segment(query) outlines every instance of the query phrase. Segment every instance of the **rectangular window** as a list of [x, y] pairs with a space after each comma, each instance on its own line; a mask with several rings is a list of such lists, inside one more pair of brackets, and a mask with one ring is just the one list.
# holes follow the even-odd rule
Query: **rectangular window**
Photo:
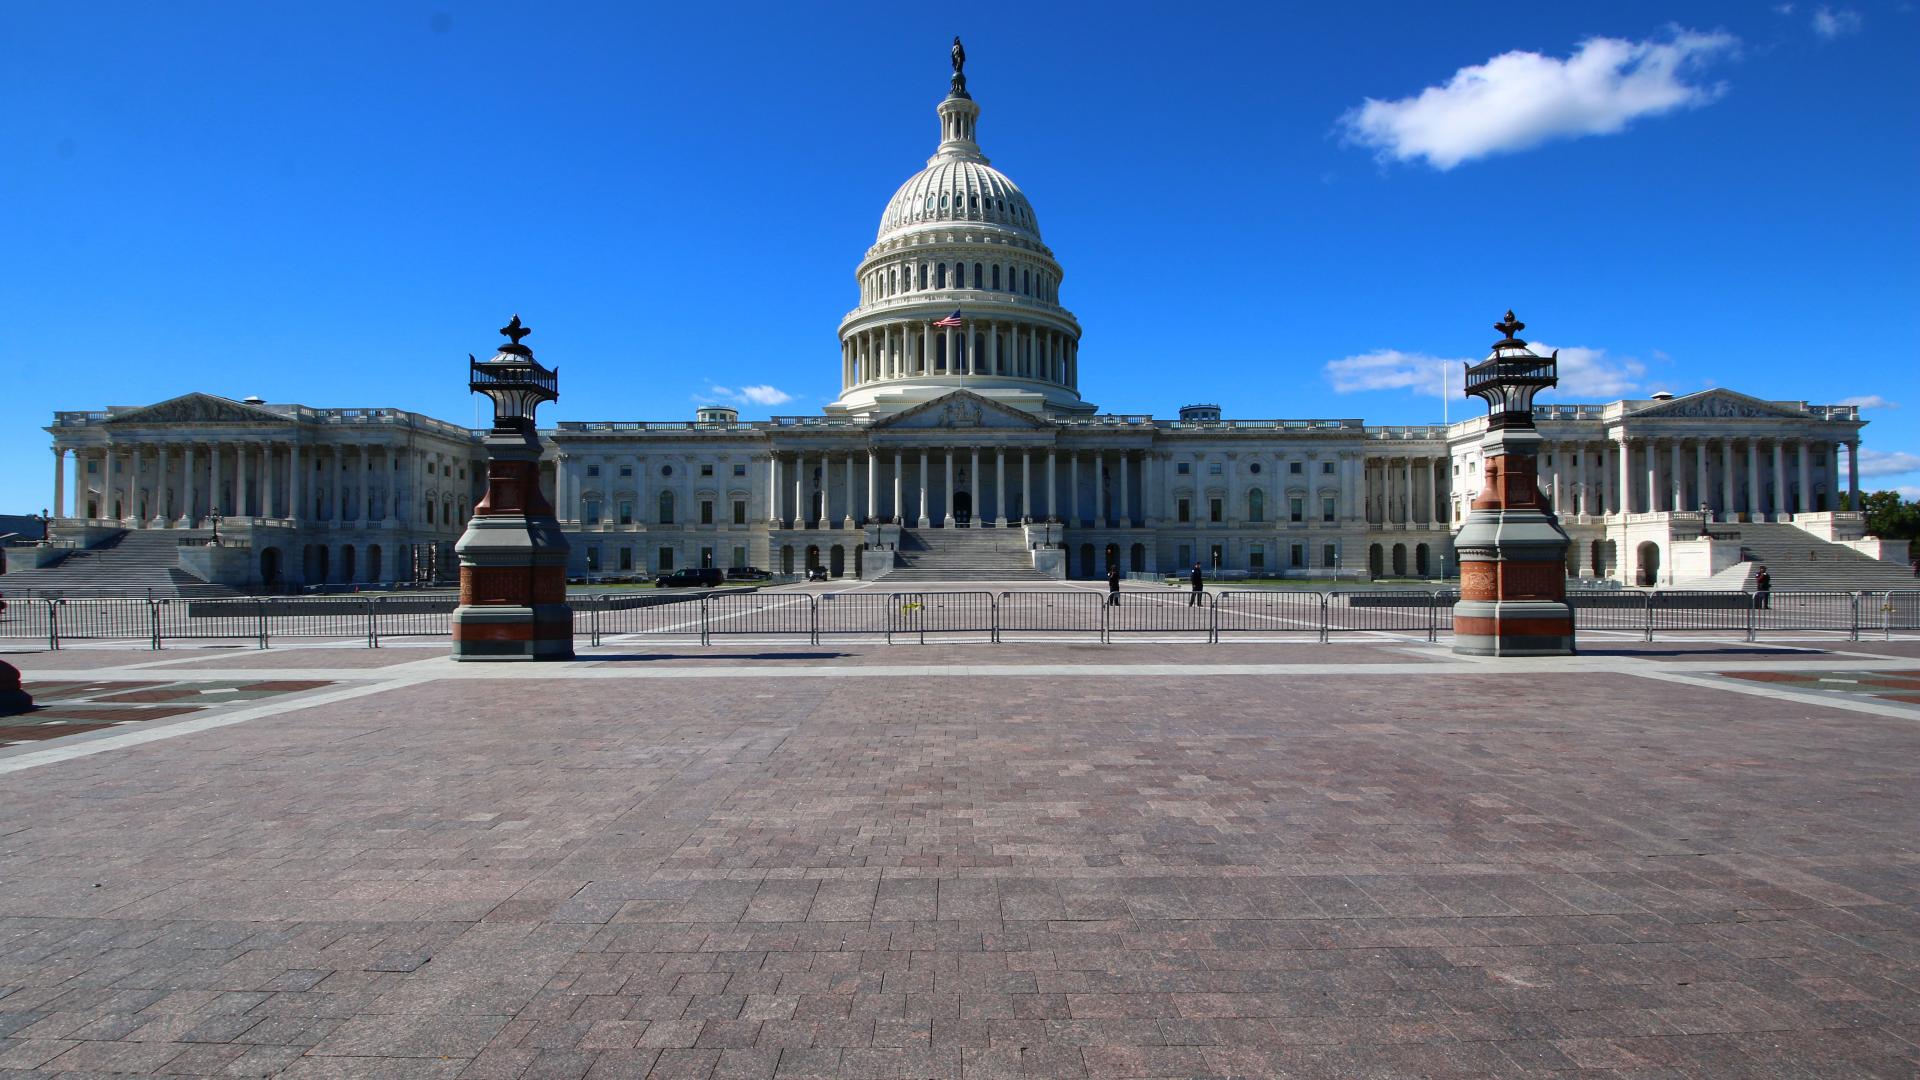
[[633, 468], [629, 465], [622, 465], [619, 469], [619, 476], [623, 478], [630, 478], [633, 474]]
[[600, 548], [595, 545], [586, 547], [585, 555], [587, 572], [594, 573], [598, 572], [600, 568]]
[[[591, 464], [586, 467], [586, 474], [589, 478], [600, 476], [600, 466]], [[428, 470], [431, 474], [433, 470], [433, 466], [429, 463]]]
[[1331, 544], [1323, 545], [1323, 559], [1322, 563], [1323, 567], [1332, 567], [1336, 564], [1337, 549], [1336, 545]]
[[1252, 544], [1249, 549], [1248, 564], [1249, 571], [1261, 571], [1265, 569], [1264, 556], [1264, 546], [1260, 544]]
[[657, 568], [660, 573], [670, 572], [674, 567], [674, 549], [670, 547], [660, 547], [657, 553]]
[[709, 463], [700, 465], [700, 475], [704, 477], [710, 477], [714, 475], [714, 466]]
[[1336, 520], [1337, 512], [1336, 498], [1325, 496], [1322, 500], [1322, 522], [1332, 523]]
[[1291, 523], [1302, 523], [1304, 519], [1304, 497], [1289, 497], [1289, 514]]
[[732, 504], [732, 524], [737, 525], [745, 525], [747, 521], [747, 502], [743, 500], [734, 500]]
[[99, 470], [99, 462], [90, 458], [86, 463], [86, 472], [89, 474], [97, 474]]
[[1189, 475], [1191, 471], [1191, 465], [1187, 462], [1178, 462], [1176, 465], [1176, 471], [1177, 475]]
[[743, 477], [747, 475], [747, 465], [743, 463], [737, 463], [732, 466], [732, 475], [736, 477]]
[[631, 571], [633, 568], [633, 549], [630, 547], [622, 547], [620, 550], [620, 570], [625, 571]]
[[1300, 543], [1292, 543], [1289, 549], [1289, 565], [1296, 569], [1304, 569], [1306, 565], [1305, 545]]
[[583, 522], [590, 525], [599, 524], [601, 520], [601, 505], [598, 499], [588, 499], [583, 501]]
[[1223, 464], [1218, 462], [1211, 462], [1208, 466], [1209, 475], [1222, 475], [1223, 471]]
[[622, 500], [619, 504], [619, 524], [624, 525], [630, 525], [634, 522], [633, 513], [633, 503], [629, 500]]
[[700, 550], [700, 566], [703, 568], [711, 568], [715, 565], [714, 558], [714, 548], [710, 546], [703, 546]]
[[1190, 566], [1193, 561], [1193, 550], [1190, 544], [1180, 544], [1178, 547], [1178, 567], [1183, 571]]
[[1219, 523], [1223, 521], [1223, 509], [1222, 500], [1218, 498], [1211, 498], [1209, 501], [1209, 520], [1213, 523]]
[[1190, 522], [1191, 518], [1190, 504], [1188, 499], [1182, 498], [1177, 500], [1177, 506], [1176, 513], [1177, 521], [1183, 523]]
[[731, 559], [731, 566], [735, 568], [743, 568], [747, 565], [746, 558], [746, 553], [747, 549], [743, 546], [736, 546], [732, 548]]
[[711, 525], [715, 523], [714, 514], [714, 504], [712, 500], [702, 500], [700, 503], [700, 523], [703, 525]]
[[1324, 462], [1322, 465], [1322, 473], [1326, 475], [1330, 475], [1334, 474], [1336, 470], [1336, 466], [1334, 462]]
[[1213, 544], [1210, 549], [1211, 560], [1210, 564], [1213, 569], [1217, 571], [1225, 565], [1223, 545], [1217, 544]]
[[1301, 475], [1303, 472], [1304, 463], [1297, 461], [1289, 462], [1289, 472], [1293, 475]]

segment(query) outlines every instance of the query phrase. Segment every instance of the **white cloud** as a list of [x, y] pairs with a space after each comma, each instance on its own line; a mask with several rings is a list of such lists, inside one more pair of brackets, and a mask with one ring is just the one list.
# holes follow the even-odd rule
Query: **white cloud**
[[738, 405], [748, 405], [773, 406], [793, 401], [793, 396], [771, 385], [749, 385], [736, 389], [709, 383], [705, 397], [730, 401]]
[[1862, 447], [1861, 454], [1860, 475], [1865, 476], [1889, 476], [1920, 472], [1920, 455], [1899, 451], [1883, 451]]
[[1831, 40], [1844, 35], [1857, 32], [1861, 29], [1863, 20], [1859, 12], [1852, 9], [1842, 9], [1838, 11], [1822, 6], [1816, 10], [1812, 18], [1812, 26], [1816, 34], [1823, 38]]
[[1410, 389], [1417, 393], [1438, 397], [1442, 394], [1442, 377], [1456, 393], [1461, 384], [1460, 365], [1468, 361], [1463, 358], [1446, 359], [1425, 354], [1386, 349], [1347, 357], [1327, 362], [1323, 370], [1336, 393], [1397, 389]]
[[1854, 406], [1865, 409], [1894, 409], [1899, 407], [1898, 403], [1890, 401], [1880, 395], [1875, 394], [1850, 396], [1842, 399], [1836, 404], [1847, 406]]
[[[1643, 362], [1633, 357], [1613, 357], [1604, 349], [1581, 347], [1561, 347], [1559, 351], [1559, 385], [1547, 394], [1552, 397], [1583, 402], [1606, 402], [1624, 397], [1641, 388], [1647, 368]], [[1553, 352], [1555, 347], [1536, 340], [1528, 346], [1543, 355]]]
[[1340, 122], [1348, 140], [1377, 150], [1382, 160], [1421, 160], [1442, 171], [1490, 154], [1524, 150], [1553, 139], [1619, 133], [1632, 119], [1708, 104], [1725, 92], [1722, 84], [1705, 85], [1686, 81], [1693, 69], [1737, 47], [1737, 39], [1725, 33], [1704, 33], [1675, 29], [1669, 40], [1630, 41], [1603, 37], [1588, 38], [1565, 60], [1527, 51], [1509, 51], [1480, 64], [1461, 68], [1443, 85], [1427, 87], [1416, 96], [1389, 101], [1370, 99], [1343, 115]]

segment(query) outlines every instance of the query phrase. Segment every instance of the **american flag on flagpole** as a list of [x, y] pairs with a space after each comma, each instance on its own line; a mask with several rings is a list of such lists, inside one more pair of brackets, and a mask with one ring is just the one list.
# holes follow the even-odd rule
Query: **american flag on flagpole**
[[930, 324], [935, 327], [948, 328], [958, 328], [963, 326], [963, 321], [960, 310], [956, 309], [951, 315], [936, 321]]

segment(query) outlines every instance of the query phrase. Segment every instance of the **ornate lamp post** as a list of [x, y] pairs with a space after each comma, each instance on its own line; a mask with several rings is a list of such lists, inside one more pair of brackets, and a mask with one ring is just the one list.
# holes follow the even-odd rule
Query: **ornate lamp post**
[[495, 423], [484, 441], [489, 455], [486, 491], [455, 548], [460, 564], [460, 603], [453, 614], [453, 660], [560, 660], [573, 658], [572, 612], [566, 601], [564, 578], [569, 547], [539, 482], [540, 442], [534, 420], [538, 405], [557, 399], [557, 369], [546, 369], [520, 341], [531, 332], [516, 314], [501, 333], [510, 338], [488, 362], [470, 360], [470, 390], [492, 399]]
[[219, 548], [222, 544], [219, 533], [219, 526], [224, 517], [215, 507], [210, 509], [207, 518], [211, 525], [212, 532], [206, 546]]
[[1574, 652], [1573, 617], [1565, 598], [1565, 560], [1570, 541], [1538, 488], [1537, 455], [1543, 440], [1533, 425], [1532, 404], [1536, 392], [1557, 384], [1557, 353], [1541, 358], [1514, 335], [1525, 327], [1510, 311], [1494, 328], [1503, 334], [1486, 360], [1466, 367], [1465, 393], [1488, 401], [1489, 419], [1481, 445], [1483, 486], [1454, 542], [1461, 578], [1461, 598], [1454, 613], [1455, 652], [1472, 655], [1521, 656], [1566, 655]]
[[42, 523], [42, 536], [38, 542], [38, 546], [51, 546], [52, 541], [51, 532], [51, 519], [47, 511], [44, 507], [40, 516]]

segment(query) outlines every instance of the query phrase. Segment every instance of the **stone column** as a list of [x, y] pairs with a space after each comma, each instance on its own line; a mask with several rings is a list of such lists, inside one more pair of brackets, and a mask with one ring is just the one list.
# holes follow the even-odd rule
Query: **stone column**
[[867, 522], [871, 524], [879, 519], [879, 490], [880, 470], [877, 449], [870, 446], [868, 458]]
[[1669, 441], [1669, 477], [1668, 492], [1670, 504], [1667, 509], [1671, 512], [1683, 512], [1688, 508], [1684, 498], [1684, 473], [1681, 456], [1682, 447], [1680, 439], [1676, 438]]
[[[1706, 439], [1697, 439], [1695, 445], [1695, 495], [1697, 504], [1706, 505], [1710, 503], [1710, 485], [1709, 466]], [[1690, 509], [1699, 509], [1696, 504]]]
[[996, 472], [995, 491], [995, 525], [1004, 529], [1008, 524], [1006, 509], [1007, 497], [1005, 462], [1005, 448], [996, 446], [995, 453]]
[[767, 518], [769, 526], [776, 529], [783, 528], [784, 524], [779, 505], [781, 487], [780, 478], [780, 460], [778, 452], [770, 449], [768, 460], [769, 464], [768, 485], [768, 511]]
[[1105, 482], [1105, 464], [1107, 457], [1104, 451], [1092, 454], [1092, 482], [1095, 497], [1094, 518], [1097, 527], [1104, 529], [1110, 526], [1109, 508]]
[[66, 448], [56, 445], [53, 449], [56, 458], [52, 517], [57, 518], [65, 518], [65, 468]]
[[[999, 373], [999, 365], [1000, 359], [998, 323], [989, 323], [987, 329], [987, 343], [988, 347], [987, 368], [988, 372], [994, 374]], [[1004, 521], [1004, 513], [996, 511], [1000, 518]]]
[[1056, 453], [1053, 447], [1048, 448], [1046, 462], [1047, 486], [1046, 508], [1048, 517], [1059, 517], [1056, 493], [1057, 472]]
[[900, 524], [904, 526], [908, 520], [904, 498], [903, 469], [903, 454], [897, 447], [893, 456], [893, 498], [890, 515]]
[[390, 446], [381, 446], [381, 451], [383, 470], [385, 474], [384, 526], [388, 528], [397, 528], [399, 523], [398, 504], [400, 497], [398, 478], [398, 468], [397, 449]]
[[276, 518], [275, 507], [277, 488], [275, 473], [274, 444], [270, 441], [261, 447], [261, 493], [260, 516], [269, 519]]
[[1630, 443], [1623, 431], [1618, 437], [1618, 455], [1619, 459], [1617, 497], [1618, 512], [1623, 517], [1632, 512], [1632, 483]]
[[1133, 522], [1130, 495], [1130, 482], [1129, 453], [1123, 449], [1119, 455], [1119, 507], [1120, 523], [1122, 528], [1132, 528]]
[[1859, 443], [1857, 439], [1847, 441], [1848, 455], [1848, 508], [1853, 511], [1859, 511], [1862, 507], [1859, 488]]
[[217, 510], [223, 517], [228, 516], [227, 505], [225, 501], [221, 474], [223, 451], [223, 445], [218, 442], [211, 442], [208, 447], [209, 457], [209, 493], [208, 500], [209, 516]]
[[1021, 452], [1021, 488], [1019, 508], [1020, 512], [1019, 516], [1022, 521], [1030, 520], [1033, 516], [1030, 479], [1031, 451], [1024, 448]]
[[857, 490], [855, 476], [857, 454], [850, 450], [846, 456], [844, 473], [846, 490], [845, 501], [845, 512], [841, 527], [850, 530], [856, 527]]
[[[971, 516], [970, 526], [979, 527], [984, 517], [985, 503], [984, 495], [985, 485], [980, 468], [980, 457], [978, 447], [971, 449], [969, 478], [971, 486]], [[970, 356], [968, 360], [970, 366], [974, 359]]]
[[1812, 513], [1811, 476], [1811, 450], [1813, 445], [1810, 440], [1798, 440], [1796, 450], [1798, 461], [1798, 494], [1794, 504], [1797, 513]]
[[1660, 467], [1659, 462], [1659, 439], [1649, 439], [1645, 441], [1646, 473], [1648, 482], [1647, 489], [1647, 513], [1653, 513], [1662, 510], [1661, 486], [1659, 482]]
[[1068, 455], [1069, 475], [1069, 512], [1071, 524], [1078, 528], [1083, 523], [1080, 515], [1078, 451], [1070, 451]]
[[301, 464], [300, 444], [297, 439], [289, 442], [288, 511], [286, 517], [296, 525], [307, 516], [304, 474]]
[[924, 447], [920, 453], [920, 465], [918, 474], [919, 490], [919, 500], [918, 527], [923, 529], [930, 527], [929, 508], [929, 453]]
[[1737, 513], [1735, 494], [1735, 461], [1732, 437], [1722, 437], [1721, 442], [1721, 496], [1720, 515], [1722, 519], [1731, 520]]
[[1826, 489], [1828, 493], [1828, 511], [1837, 511], [1841, 509], [1839, 458], [1841, 443], [1829, 440], [1824, 444], [1827, 461]]
[[1785, 474], [1783, 441], [1777, 438], [1772, 443], [1773, 497], [1771, 501], [1770, 514], [1772, 520], [1778, 520], [1788, 513], [1788, 505]]
[[1750, 437], [1747, 440], [1747, 471], [1748, 477], [1747, 512], [1751, 521], [1761, 521], [1761, 487], [1759, 477], [1759, 454], [1758, 439]]
[[1404, 508], [1403, 521], [1410, 528], [1415, 524], [1415, 499], [1413, 477], [1413, 458], [1409, 456], [1403, 459], [1404, 495]]
[[[955, 527], [954, 501], [955, 473], [954, 466], [955, 450], [950, 447], [945, 449], [944, 456], [945, 487], [943, 525], [948, 528]], [[952, 357], [951, 347], [948, 349], [949, 371], [951, 371]]]
[[806, 464], [804, 454], [796, 455], [794, 486], [794, 513], [792, 529], [805, 529], [808, 509], [806, 504], [805, 481]]

